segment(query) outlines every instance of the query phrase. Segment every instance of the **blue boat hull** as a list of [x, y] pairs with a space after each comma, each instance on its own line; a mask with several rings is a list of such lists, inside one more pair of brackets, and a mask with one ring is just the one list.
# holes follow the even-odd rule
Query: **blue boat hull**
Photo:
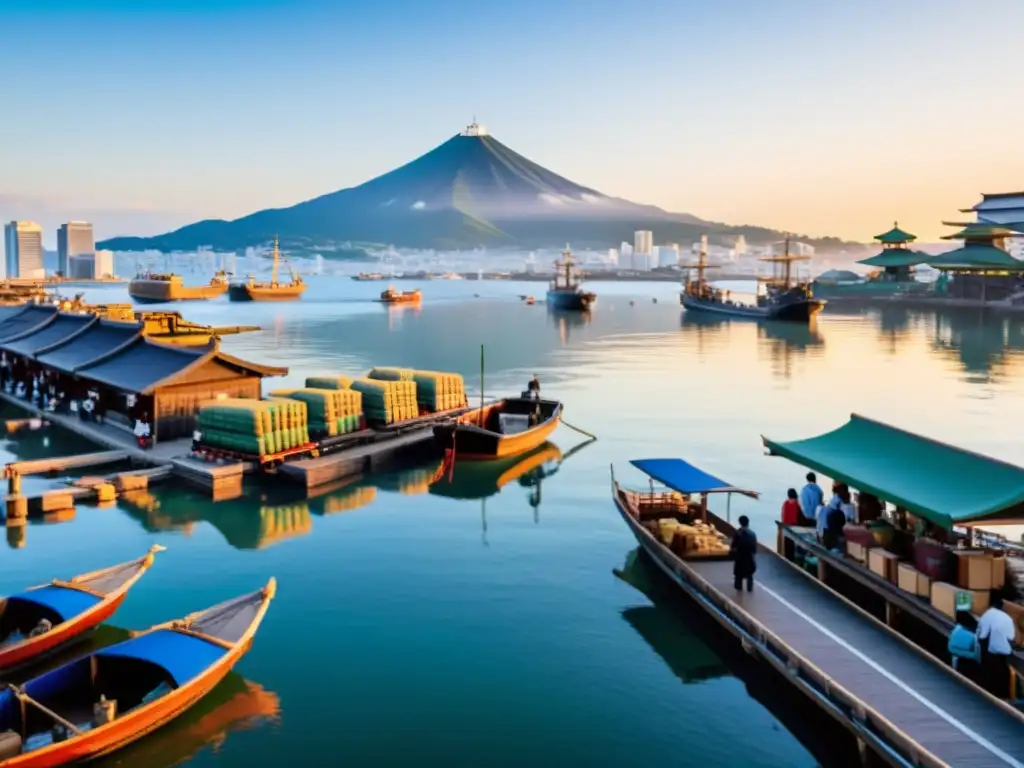
[[548, 305], [556, 309], [571, 310], [585, 310], [590, 308], [596, 300], [596, 296], [592, 293], [576, 291], [570, 291], [548, 290], [546, 300]]
[[808, 323], [825, 305], [824, 300], [810, 299], [765, 307], [753, 306], [716, 301], [708, 301], [695, 298], [683, 292], [680, 297], [681, 304], [688, 311], [695, 311], [724, 316], [738, 317], [759, 320], [775, 320]]

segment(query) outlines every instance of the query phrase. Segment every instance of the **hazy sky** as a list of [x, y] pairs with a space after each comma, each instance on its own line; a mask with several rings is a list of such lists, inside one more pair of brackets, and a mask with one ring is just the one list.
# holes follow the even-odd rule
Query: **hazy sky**
[[354, 185], [414, 158], [461, 130], [474, 114], [505, 144], [562, 175], [603, 192], [713, 219], [867, 240], [894, 221], [930, 240], [945, 232], [939, 221], [978, 201], [980, 193], [1024, 189], [1023, 110], [1016, 88], [1024, 71], [1022, 0], [988, 0], [982, 7], [960, 0], [702, 0], [460, 0], [288, 0], [136, 0], [0, 0], [5, 35], [0, 50], [0, 91], [5, 115], [0, 132], [0, 216], [44, 219], [79, 212], [98, 221], [99, 236], [153, 232], [200, 218], [231, 218]]

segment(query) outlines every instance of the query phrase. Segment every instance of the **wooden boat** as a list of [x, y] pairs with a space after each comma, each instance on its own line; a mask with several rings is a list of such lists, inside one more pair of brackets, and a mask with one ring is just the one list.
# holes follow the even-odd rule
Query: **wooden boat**
[[137, 276], [129, 283], [128, 290], [129, 295], [136, 303], [160, 303], [211, 299], [222, 295], [229, 290], [226, 273], [218, 271], [206, 286], [186, 286], [181, 275], [172, 274], [143, 273]]
[[[80, 639], [114, 614], [131, 588], [151, 566], [156, 552], [163, 551], [163, 547], [155, 544], [146, 555], [136, 560], [76, 576], [67, 581], [57, 580], [31, 588], [0, 601], [0, 672], [7, 673], [31, 663]], [[44, 619], [51, 624], [50, 629], [34, 637], [28, 635]], [[22, 638], [10, 641], [15, 632]]]
[[0, 750], [0, 765], [4, 768], [40, 768], [95, 758], [109, 753], [166, 724], [204, 697], [226, 676], [249, 647], [276, 591], [276, 581], [272, 578], [264, 588], [178, 620], [154, 626], [121, 643], [98, 650], [15, 687], [0, 692]]
[[584, 311], [589, 309], [596, 301], [597, 297], [595, 293], [582, 290], [582, 283], [583, 274], [567, 245], [566, 249], [562, 255], [562, 260], [555, 262], [555, 275], [549, 286], [546, 297], [548, 305], [557, 309]]
[[416, 289], [409, 291], [400, 291], [390, 286], [380, 294], [380, 301], [389, 304], [419, 303], [422, 297], [420, 289]]
[[278, 282], [279, 263], [281, 258], [278, 246], [278, 238], [274, 237], [273, 262], [271, 282], [256, 282], [254, 275], [249, 275], [245, 283], [232, 283], [228, 291], [229, 300], [234, 302], [249, 301], [289, 301], [299, 299], [308, 287], [297, 272], [291, 270], [291, 281], [287, 283]]
[[[559, 401], [518, 398], [507, 398], [467, 412], [450, 421], [434, 427], [434, 436], [446, 449], [454, 446], [457, 460], [492, 460], [518, 455], [536, 448], [546, 441], [559, 424], [563, 406]], [[539, 408], [539, 418], [533, 416]]]

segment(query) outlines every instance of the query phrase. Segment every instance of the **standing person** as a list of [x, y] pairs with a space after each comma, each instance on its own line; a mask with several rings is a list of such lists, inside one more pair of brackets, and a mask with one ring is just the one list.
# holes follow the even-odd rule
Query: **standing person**
[[808, 472], [806, 476], [806, 483], [800, 493], [800, 504], [805, 518], [809, 520], [815, 520], [817, 511], [820, 505], [824, 504], [824, 495], [822, 490], [816, 481], [816, 476], [814, 472]]
[[783, 525], [794, 526], [800, 525], [802, 514], [796, 489], [791, 488], [787, 492], [787, 499], [783, 502], [781, 510], [781, 522]]
[[734, 588], [740, 591], [745, 580], [747, 592], [752, 592], [753, 586], [753, 577], [756, 570], [756, 557], [757, 541], [756, 536], [749, 526], [749, 518], [743, 514], [738, 520], [740, 528], [736, 530], [731, 543], [730, 553], [734, 561]]
[[845, 516], [847, 523], [856, 524], [858, 515], [856, 506], [853, 504], [851, 494], [848, 486], [842, 483], [837, 492], [841, 503], [840, 506]]
[[990, 606], [979, 619], [976, 635], [980, 643], [982, 671], [988, 691], [1002, 700], [1009, 697], [1010, 656], [1012, 652], [1012, 643], [1015, 636], [1015, 627], [1013, 619], [1003, 609], [1003, 598], [997, 593], [992, 593]]
[[528, 383], [528, 392], [533, 399], [540, 400], [540, 383], [537, 374], [534, 374], [532, 379]]

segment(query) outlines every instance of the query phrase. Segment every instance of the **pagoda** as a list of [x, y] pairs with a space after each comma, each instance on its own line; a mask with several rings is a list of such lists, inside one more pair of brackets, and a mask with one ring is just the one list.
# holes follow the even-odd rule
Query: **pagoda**
[[942, 222], [946, 226], [962, 227], [959, 231], [950, 235], [943, 236], [943, 240], [960, 240], [963, 244], [958, 248], [941, 254], [929, 260], [928, 265], [944, 273], [941, 279], [951, 297], [987, 301], [999, 301], [1013, 297], [1024, 290], [1024, 262], [1013, 257], [1007, 250], [1008, 240], [1018, 234], [1013, 230], [1000, 225], [972, 222]]
[[928, 261], [928, 255], [910, 248], [911, 244], [916, 240], [916, 236], [899, 228], [898, 222], [894, 222], [893, 228], [873, 238], [881, 244], [882, 251], [876, 255], [858, 262], [866, 266], [882, 270], [877, 279], [882, 281], [897, 282], [914, 282], [914, 267]]

